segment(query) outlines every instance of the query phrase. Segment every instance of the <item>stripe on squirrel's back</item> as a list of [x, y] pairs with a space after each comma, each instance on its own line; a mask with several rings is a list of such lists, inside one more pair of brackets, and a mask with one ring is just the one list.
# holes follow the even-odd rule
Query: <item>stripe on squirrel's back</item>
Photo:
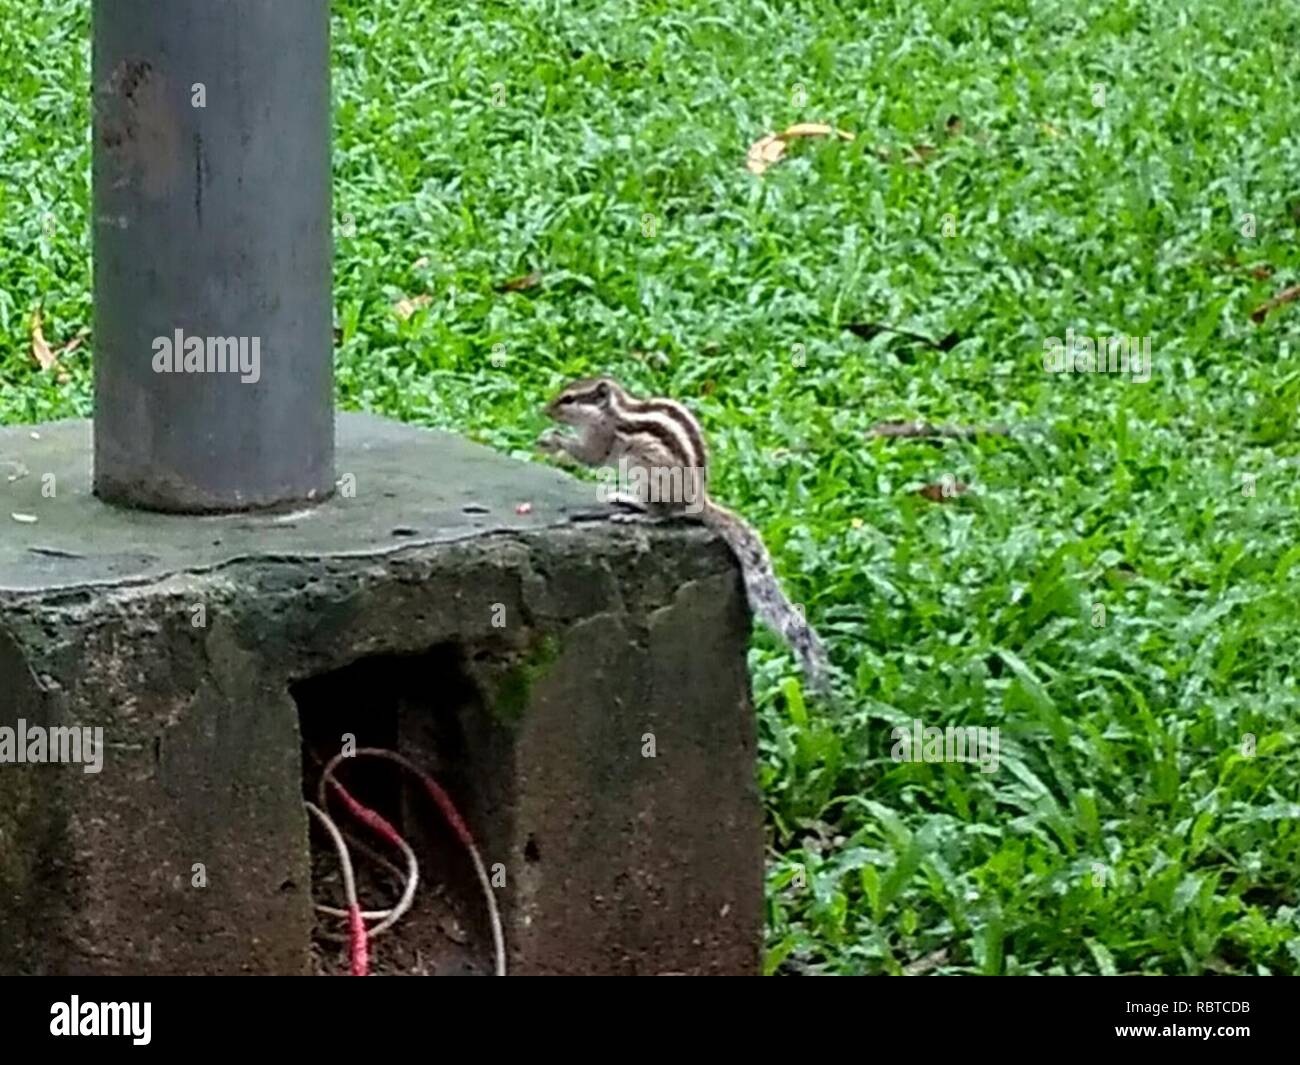
[[630, 422], [645, 416], [660, 419], [669, 424], [682, 442], [682, 451], [686, 465], [703, 469], [707, 463], [707, 451], [698, 422], [683, 405], [672, 400], [660, 398], [642, 400], [621, 392], [611, 396], [611, 408], [620, 422]]
[[697, 420], [684, 406], [672, 400], [658, 399], [639, 403], [642, 412], [663, 414], [674, 419], [679, 424], [689, 443], [694, 458], [691, 465], [703, 468], [707, 462], [707, 449]]
[[698, 444], [698, 430], [687, 420], [666, 412], [640, 409], [644, 404], [618, 411], [616, 418], [616, 429], [628, 435], [646, 431], [664, 442], [683, 467], [703, 469], [705, 460]]
[[672, 457], [673, 463], [687, 466], [694, 465], [687, 460], [689, 456], [683, 454], [681, 438], [671, 427], [658, 420], [638, 418], [621, 418], [617, 424], [619, 433], [626, 438], [645, 436], [652, 438], [660, 444], [668, 456]]

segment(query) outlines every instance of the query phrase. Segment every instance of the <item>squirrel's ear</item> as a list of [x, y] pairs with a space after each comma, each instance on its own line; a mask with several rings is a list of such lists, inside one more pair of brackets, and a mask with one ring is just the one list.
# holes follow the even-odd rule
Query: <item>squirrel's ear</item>
[[596, 392], [598, 400], [603, 401], [607, 400], [610, 393], [610, 389], [607, 382], [601, 382], [598, 386]]

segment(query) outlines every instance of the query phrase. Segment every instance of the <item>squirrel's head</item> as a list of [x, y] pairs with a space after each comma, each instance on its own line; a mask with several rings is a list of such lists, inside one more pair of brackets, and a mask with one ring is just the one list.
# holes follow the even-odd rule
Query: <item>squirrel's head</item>
[[545, 413], [555, 420], [566, 424], [579, 425], [604, 418], [627, 403], [627, 395], [618, 383], [611, 379], [602, 377], [575, 381], [564, 388], [546, 405]]

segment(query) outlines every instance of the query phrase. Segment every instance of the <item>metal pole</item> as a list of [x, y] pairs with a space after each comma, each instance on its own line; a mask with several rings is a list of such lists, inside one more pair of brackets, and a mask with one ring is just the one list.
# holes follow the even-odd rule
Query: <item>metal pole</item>
[[329, 0], [94, 0], [95, 491], [103, 500], [126, 506], [180, 512], [243, 510], [322, 500], [333, 490]]

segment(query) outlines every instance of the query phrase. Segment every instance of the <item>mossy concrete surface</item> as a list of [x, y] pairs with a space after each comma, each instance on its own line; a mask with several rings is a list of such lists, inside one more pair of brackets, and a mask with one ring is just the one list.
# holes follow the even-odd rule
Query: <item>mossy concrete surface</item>
[[755, 733], [744, 660], [748, 622], [738, 575], [727, 549], [698, 526], [609, 523], [590, 486], [544, 466], [518, 463], [454, 437], [351, 414], [338, 421], [338, 493], [316, 509], [281, 514], [186, 517], [116, 510], [90, 494], [90, 425], [82, 421], [0, 429], [0, 728], [103, 728], [103, 766], [0, 762], [0, 973], [307, 973], [313, 919], [299, 714], [290, 686], [370, 657], [453, 649], [458, 677], [430, 676], [422, 697], [436, 707], [439, 691], [472, 690], [446, 709], [460, 738], [447, 776], [496, 875], [512, 971], [569, 973], [754, 972], [758, 964], [763, 903], [761, 811], [754, 777]]

